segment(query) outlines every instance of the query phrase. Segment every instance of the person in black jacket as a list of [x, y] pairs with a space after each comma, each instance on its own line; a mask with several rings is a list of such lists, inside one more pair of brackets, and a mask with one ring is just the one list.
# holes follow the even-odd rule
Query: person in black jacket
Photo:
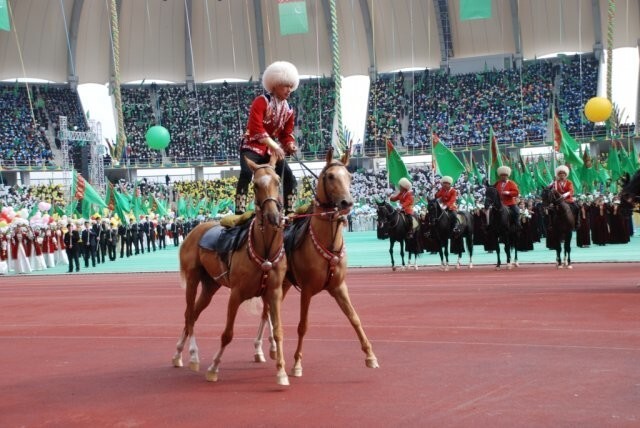
[[161, 221], [158, 224], [156, 230], [157, 230], [158, 242], [158, 248], [161, 249], [166, 248], [166, 232], [167, 224], [165, 219], [161, 217]]
[[80, 246], [79, 242], [80, 238], [79, 234], [77, 230], [75, 230], [75, 226], [70, 223], [67, 226], [67, 231], [63, 237], [63, 241], [65, 245], [65, 249], [69, 263], [69, 268], [68, 272], [72, 274], [74, 264], [75, 262], [75, 271], [78, 272], [80, 271], [79, 260], [79, 254]]
[[129, 233], [128, 228], [128, 221], [125, 217], [121, 223], [118, 227], [118, 234], [120, 241], [120, 258], [124, 258], [125, 246], [127, 250], [126, 253], [128, 258], [130, 255], [130, 248], [127, 242], [127, 237]]
[[105, 263], [105, 259], [107, 255], [107, 249], [109, 241], [110, 228], [109, 224], [107, 220], [103, 220], [99, 230], [99, 244], [100, 250], [98, 259], [101, 263]]
[[140, 253], [138, 235], [138, 225], [135, 221], [131, 221], [129, 229], [132, 243], [133, 244], [134, 254], [137, 255]]
[[116, 261], [116, 251], [118, 238], [119, 234], [119, 230], [112, 226], [108, 222], [106, 226], [107, 228], [107, 232], [106, 236], [107, 240], [107, 244], [109, 259], [111, 261]]
[[101, 257], [100, 253], [101, 249], [100, 241], [101, 227], [99, 223], [94, 223], [91, 225], [91, 229], [95, 238], [95, 246], [91, 246], [92, 253], [91, 257], [96, 259], [96, 263], [101, 263]]
[[83, 253], [85, 268], [89, 268], [89, 259], [91, 259], [93, 268], [96, 266], [96, 254], [97, 238], [95, 232], [91, 226], [89, 221], [85, 221], [85, 226], [80, 235], [82, 243]]

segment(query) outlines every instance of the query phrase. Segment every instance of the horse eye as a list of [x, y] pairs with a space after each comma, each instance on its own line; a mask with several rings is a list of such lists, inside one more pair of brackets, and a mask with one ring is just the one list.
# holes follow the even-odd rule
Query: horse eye
[[328, 179], [333, 180], [335, 177], [333, 173], [328, 173], [330, 174], [327, 174]]

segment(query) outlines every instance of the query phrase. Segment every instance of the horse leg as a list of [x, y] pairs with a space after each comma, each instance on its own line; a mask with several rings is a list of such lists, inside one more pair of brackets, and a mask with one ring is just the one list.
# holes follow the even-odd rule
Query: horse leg
[[186, 284], [185, 299], [186, 297], [186, 307], [184, 315], [185, 321], [184, 327], [176, 345], [176, 352], [171, 360], [174, 367], [183, 367], [182, 354], [186, 341], [192, 332], [194, 323], [193, 316], [199, 281], [199, 277], [194, 272], [182, 273]]
[[472, 239], [474, 238], [468, 234], [465, 239], [466, 239], [467, 251], [468, 249], [469, 257], [469, 269], [473, 268], [473, 264], [472, 260], [473, 254], [473, 244]]
[[572, 237], [570, 232], [565, 240], [564, 246], [565, 256], [565, 264], [568, 269], [572, 269], [570, 254], [571, 254], [571, 241]]
[[512, 269], [511, 258], [511, 243], [509, 242], [504, 245], [504, 248], [506, 257], [506, 261], [507, 269]]
[[[258, 328], [256, 338], [254, 341], [254, 362], [266, 362], [262, 348], [262, 342], [264, 330], [265, 326], [269, 326], [272, 333], [272, 325], [269, 316], [268, 309], [268, 305], [265, 304], [262, 311], [261, 318]], [[271, 333], [270, 340], [272, 336]]]
[[233, 340], [233, 328], [238, 309], [243, 300], [239, 289], [235, 288], [231, 290], [231, 292], [227, 309], [227, 316], [225, 328], [221, 336], [221, 347], [214, 357], [212, 365], [207, 369], [206, 376], [207, 381], [216, 382], [218, 378], [219, 367], [223, 353], [226, 347]]
[[272, 333], [273, 340], [276, 342], [276, 355], [277, 381], [278, 385], [289, 386], [289, 380], [285, 368], [285, 364], [283, 348], [283, 330], [281, 316], [281, 306], [283, 295], [281, 284], [275, 284], [275, 287], [270, 287], [267, 292], [268, 296], [270, 315], [273, 324]]
[[379, 366], [376, 356], [373, 352], [372, 347], [365, 333], [360, 320], [355, 310], [350, 301], [346, 283], [343, 281], [339, 286], [333, 289], [329, 290], [329, 292], [334, 298], [343, 312], [347, 317], [352, 326], [355, 330], [360, 342], [362, 351], [366, 354], [365, 362], [367, 367], [372, 368], [378, 368]]
[[395, 265], [393, 253], [394, 246], [395, 244], [395, 240], [392, 238], [390, 238], [390, 246], [389, 251], [391, 259], [392, 269], [394, 271], [396, 270]]
[[496, 270], [500, 270], [501, 268], [501, 264], [500, 249], [500, 245], [498, 241], [496, 244], [496, 249], [497, 261]]
[[298, 341], [295, 353], [294, 354], [294, 364], [291, 373], [292, 376], [297, 377], [301, 377], [303, 372], [302, 363], [302, 343], [308, 327], [308, 316], [312, 293], [308, 288], [303, 288], [301, 292], [300, 311], [300, 318], [297, 330], [298, 336]]
[[405, 256], [404, 258], [405, 253], [404, 251], [405, 241], [403, 240], [399, 240], [400, 250], [401, 259], [402, 263], [402, 270], [404, 270], [406, 268], [405, 263]]
[[447, 271], [449, 270], [449, 241], [447, 240], [445, 240], [444, 245], [444, 255], [445, 261], [444, 266], [444, 270]]
[[559, 242], [555, 245], [556, 255], [556, 260], [558, 270], [563, 268], [561, 253], [561, 243]]
[[441, 266], [440, 269], [443, 270], [444, 270], [445, 266], [443, 249], [440, 243], [438, 243], [439, 246], [438, 253], [440, 257], [441, 262]]

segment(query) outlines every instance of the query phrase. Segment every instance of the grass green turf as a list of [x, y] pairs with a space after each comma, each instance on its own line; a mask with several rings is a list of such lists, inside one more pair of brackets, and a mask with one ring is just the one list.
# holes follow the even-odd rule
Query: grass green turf
[[[142, 254], [128, 258], [119, 259], [119, 250], [117, 260], [113, 262], [108, 261], [104, 264], [99, 264], [95, 267], [84, 268], [84, 261], [80, 259], [81, 273], [120, 273], [143, 272], [171, 272], [178, 271], [178, 248], [170, 244], [165, 250]], [[376, 239], [375, 230], [365, 232], [354, 232], [345, 234], [347, 247], [348, 261], [350, 267], [381, 267], [390, 266], [389, 247], [389, 241]], [[606, 262], [640, 262], [640, 233], [636, 233], [628, 244], [599, 246], [593, 246], [586, 248], [577, 248], [574, 241], [572, 248], [572, 262], [577, 263]], [[553, 263], [556, 255], [550, 250], [546, 249], [543, 242], [534, 244], [534, 251], [519, 252], [519, 263]], [[488, 253], [480, 246], [474, 246], [474, 265], [496, 264], [496, 253]], [[419, 256], [419, 265], [439, 265], [439, 256], [425, 253]], [[68, 267], [60, 265], [45, 271], [33, 272], [33, 274], [61, 274], [67, 272]], [[396, 243], [395, 256], [396, 266], [401, 264], [398, 247]], [[456, 263], [456, 256], [450, 256], [450, 264]], [[468, 264], [468, 257], [464, 253], [463, 258], [463, 264]], [[504, 252], [501, 261], [505, 262]]]

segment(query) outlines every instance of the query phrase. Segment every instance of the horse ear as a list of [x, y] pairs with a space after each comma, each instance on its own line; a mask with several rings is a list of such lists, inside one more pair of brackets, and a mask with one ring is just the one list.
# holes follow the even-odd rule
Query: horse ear
[[258, 167], [258, 165], [257, 164], [246, 157], [245, 156], [245, 161], [253, 173]]
[[350, 149], [346, 149], [342, 155], [341, 160], [341, 162], [344, 164], [342, 165], [348, 166], [349, 161], [350, 157]]
[[333, 149], [331, 148], [329, 148], [326, 155], [326, 164], [328, 165], [332, 162], [333, 158]]

